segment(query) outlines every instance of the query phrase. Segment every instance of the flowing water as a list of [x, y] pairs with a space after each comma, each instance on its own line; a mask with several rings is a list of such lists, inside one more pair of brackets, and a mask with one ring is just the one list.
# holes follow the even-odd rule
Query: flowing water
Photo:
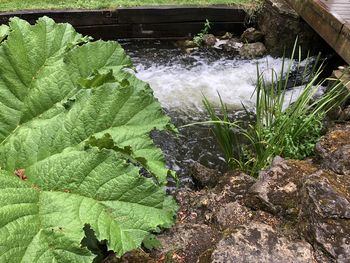
[[[253, 94], [257, 77], [257, 64], [261, 72], [265, 72], [268, 80], [272, 68], [279, 74], [283, 61], [279, 58], [266, 57], [251, 60], [241, 59], [234, 55], [215, 50], [208, 50], [196, 51], [190, 54], [186, 54], [171, 43], [157, 42], [148, 43], [142, 42], [127, 42], [122, 45], [131, 57], [137, 70], [136, 76], [149, 83], [154, 91], [154, 95], [158, 98], [163, 108], [172, 119], [177, 127], [194, 122], [208, 120], [202, 103], [203, 95], [215, 105], [219, 105], [218, 92], [230, 110], [232, 119], [243, 118], [242, 104], [248, 108], [254, 107], [255, 98]], [[155, 141], [165, 152], [168, 166], [177, 172], [183, 185], [191, 186], [192, 182], [188, 174], [189, 165], [194, 162], [199, 162], [204, 165], [222, 172], [227, 168], [219, 148], [210, 131], [210, 127], [202, 125], [196, 125], [185, 128], [179, 128], [180, 133], [177, 137], [172, 135], [157, 132], [153, 134]], [[296, 96], [300, 89], [294, 89], [288, 92], [289, 97]]]

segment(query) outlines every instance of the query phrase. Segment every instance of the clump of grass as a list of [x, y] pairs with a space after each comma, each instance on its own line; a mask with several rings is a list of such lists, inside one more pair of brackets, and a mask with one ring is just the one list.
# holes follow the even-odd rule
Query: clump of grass
[[[284, 59], [282, 64], [281, 73], [277, 74], [275, 70], [271, 69], [271, 81], [266, 81], [265, 75], [257, 70], [257, 80], [255, 92], [256, 98], [256, 103], [253, 123], [245, 127], [239, 122], [231, 122], [228, 117], [228, 110], [219, 95], [221, 105], [220, 114], [216, 114], [214, 108], [204, 96], [203, 103], [210, 116], [214, 134], [224, 154], [226, 161], [231, 169], [239, 169], [255, 177], [259, 171], [270, 165], [273, 157], [279, 155], [285, 158], [304, 159], [313, 153], [315, 144], [322, 134], [323, 126], [323, 120], [327, 112], [338, 106], [349, 97], [349, 93], [345, 91], [344, 86], [340, 83], [336, 83], [322, 96], [315, 100], [315, 94], [325, 81], [319, 81], [323, 66], [318, 57], [310, 73], [306, 72], [311, 59], [306, 59], [305, 69], [302, 75], [302, 82], [306, 83], [303, 90], [295, 102], [288, 101], [285, 96], [288, 82], [292, 72], [293, 60], [287, 65]], [[299, 59], [297, 69], [301, 68], [301, 60]], [[292, 53], [293, 59], [296, 48], [296, 43]], [[246, 114], [251, 114], [246, 108]], [[238, 136], [244, 137], [243, 141]], [[299, 58], [301, 53], [299, 48]]]
[[207, 18], [206, 21], [205, 21], [203, 29], [198, 34], [193, 37], [193, 41], [196, 45], [200, 47], [201, 46], [202, 46], [204, 40], [204, 36], [208, 34], [211, 27], [210, 21]]
[[221, 4], [226, 5], [239, 5], [249, 10], [254, 8], [257, 2], [261, 2], [261, 0], [78, 0], [74, 1], [68, 0], [26, 0], [28, 1], [20, 0], [0, 0], [0, 11], [14, 11], [18, 10], [39, 9], [64, 9], [68, 8], [87, 9], [100, 9], [105, 8], [112, 9], [120, 7], [145, 6], [172, 5], [198, 5], [205, 6]]

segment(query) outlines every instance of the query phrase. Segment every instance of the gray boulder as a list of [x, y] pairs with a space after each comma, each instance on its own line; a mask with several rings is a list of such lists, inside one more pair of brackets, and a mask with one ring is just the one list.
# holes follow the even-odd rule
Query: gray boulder
[[235, 200], [239, 200], [243, 199], [246, 194], [254, 183], [256, 183], [256, 179], [246, 174], [239, 172], [227, 172], [220, 181], [217, 187], [216, 186], [216, 191], [222, 193], [220, 194], [224, 195], [226, 200], [234, 201]]
[[274, 56], [283, 56], [290, 57], [296, 39], [298, 36], [298, 43], [301, 47], [302, 56], [305, 58], [310, 50], [311, 55], [317, 55], [319, 51], [326, 51], [327, 46], [324, 40], [320, 37], [315, 32], [296, 12], [285, 0], [263, 0], [264, 5], [257, 15], [257, 24], [259, 25], [259, 29], [264, 35], [264, 43], [268, 51], [268, 53]]
[[300, 240], [290, 240], [277, 233], [278, 232], [268, 225], [255, 222], [251, 222], [250, 224], [237, 229], [231, 234], [223, 239], [217, 244], [216, 248], [212, 254], [211, 261], [213, 263], [245, 263], [249, 262], [270, 263], [314, 263], [313, 252], [311, 245], [304, 241]]
[[258, 42], [263, 40], [264, 35], [261, 31], [254, 29], [256, 28], [251, 27], [247, 29], [246, 29], [241, 36], [241, 41], [246, 43], [251, 43]]
[[218, 233], [210, 227], [206, 225], [200, 224], [181, 224], [162, 234], [157, 237], [161, 243], [162, 247], [159, 252], [164, 255], [171, 253], [175, 253], [179, 255], [183, 258], [183, 262], [196, 262], [199, 257], [209, 249], [213, 247], [218, 240]]
[[[348, 176], [342, 175], [338, 175], [333, 173], [320, 170], [306, 179], [303, 186], [301, 200], [302, 200], [301, 211], [299, 221], [299, 226], [301, 231], [308, 241], [314, 245], [319, 251], [319, 255], [323, 254], [321, 262], [329, 262], [346, 263], [350, 262], [350, 181]], [[327, 261], [323, 260], [328, 257]]]
[[250, 211], [247, 207], [243, 206], [236, 201], [237, 202], [234, 202], [228, 203], [220, 207], [219, 211], [216, 214], [216, 219], [220, 227], [224, 229], [229, 228], [234, 228], [241, 225], [246, 224], [250, 221], [253, 215], [251, 209]]
[[250, 188], [245, 204], [252, 208], [267, 211], [273, 214], [292, 218], [296, 218], [299, 213], [299, 190], [301, 187], [303, 179], [317, 170], [313, 165], [306, 161], [289, 160], [285, 160], [277, 156], [274, 160], [271, 168], [260, 173], [257, 182]]
[[323, 168], [328, 169], [334, 172], [339, 174], [350, 175], [350, 124], [346, 124], [344, 125], [340, 125], [332, 130], [317, 143], [316, 147], [316, 151], [320, 159], [320, 163]]

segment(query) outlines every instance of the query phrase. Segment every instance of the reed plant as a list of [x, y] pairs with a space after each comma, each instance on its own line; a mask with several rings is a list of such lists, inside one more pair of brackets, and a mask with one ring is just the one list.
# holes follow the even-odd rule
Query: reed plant
[[[273, 158], [278, 155], [285, 158], [304, 159], [313, 153], [315, 144], [322, 134], [324, 116], [332, 109], [340, 105], [349, 95], [341, 83], [335, 82], [321, 97], [315, 98], [317, 91], [324, 85], [326, 80], [320, 80], [320, 76], [324, 67], [319, 55], [315, 61], [308, 56], [302, 63], [300, 47], [298, 61], [293, 60], [297, 44], [295, 44], [290, 61], [283, 59], [282, 67], [279, 74], [274, 69], [270, 69], [271, 80], [267, 81], [265, 72], [260, 72], [258, 65], [256, 87], [254, 92], [256, 96], [255, 110], [250, 111], [244, 107], [246, 113], [253, 116], [254, 121], [247, 126], [238, 121], [229, 121], [227, 108], [220, 96], [219, 97], [221, 106], [218, 113], [205, 96], [203, 102], [211, 120], [207, 122], [212, 124], [212, 130], [224, 154], [226, 161], [231, 169], [238, 169], [254, 176], [261, 170], [270, 165]], [[294, 102], [286, 97], [287, 88], [290, 84], [290, 78], [294, 71], [299, 71], [304, 67], [301, 78], [303, 89], [298, 97]], [[310, 62], [314, 63], [312, 68]]]

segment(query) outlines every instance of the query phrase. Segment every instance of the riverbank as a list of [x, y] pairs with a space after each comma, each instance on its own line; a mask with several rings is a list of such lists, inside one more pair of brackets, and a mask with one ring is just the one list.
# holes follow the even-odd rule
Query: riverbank
[[185, 5], [183, 6], [196, 5], [206, 6], [215, 5], [240, 5], [246, 8], [255, 9], [261, 5], [262, 1], [260, 0], [81, 0], [77, 1], [63, 0], [56, 1], [46, 0], [34, 0], [30, 1], [14, 0], [2, 0], [0, 3], [0, 12], [8, 11], [31, 10], [37, 9], [40, 10], [49, 9], [53, 10], [62, 9], [113, 9], [121, 7], [148, 6], [173, 5]]

